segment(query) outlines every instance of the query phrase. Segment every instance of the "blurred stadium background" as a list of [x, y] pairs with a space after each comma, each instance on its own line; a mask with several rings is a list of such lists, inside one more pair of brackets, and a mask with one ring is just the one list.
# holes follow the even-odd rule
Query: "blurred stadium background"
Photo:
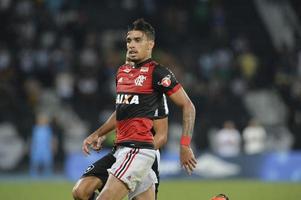
[[[208, 199], [216, 193], [224, 192], [235, 199], [298, 199], [301, 194], [301, 7], [301, 2], [296, 0], [113, 0], [0, 0], [0, 119], [0, 199], [14, 199], [17, 192], [24, 200], [47, 199], [50, 193], [58, 192], [56, 199], [71, 199], [71, 187], [90, 163], [102, 156], [113, 144], [114, 132], [107, 141], [105, 151], [85, 158], [81, 152], [81, 144], [84, 138], [104, 122], [114, 108], [114, 75], [117, 67], [125, 61], [125, 36], [127, 25], [137, 18], [142, 17], [153, 24], [156, 30], [156, 46], [154, 58], [172, 69], [191, 97], [197, 109], [196, 123], [193, 139], [193, 147], [197, 153], [199, 164], [193, 176], [188, 179], [178, 165], [178, 143], [181, 132], [181, 114], [175, 106], [170, 103], [169, 130], [169, 143], [162, 149], [161, 172], [163, 181], [160, 199]], [[42, 155], [47, 167], [36, 169], [32, 163]], [[181, 187], [186, 195], [191, 192], [191, 196], [186, 198], [180, 195]]]

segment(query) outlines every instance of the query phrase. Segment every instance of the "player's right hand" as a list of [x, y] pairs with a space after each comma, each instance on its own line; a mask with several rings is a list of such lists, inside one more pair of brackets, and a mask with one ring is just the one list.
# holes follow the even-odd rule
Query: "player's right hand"
[[83, 142], [82, 146], [82, 150], [85, 155], [89, 155], [90, 153], [89, 147], [97, 146], [98, 138], [100, 138], [96, 135], [92, 134], [86, 138]]
[[93, 150], [98, 152], [99, 151], [101, 150], [103, 146], [102, 145], [106, 138], [106, 136], [100, 136], [99, 138], [98, 136], [97, 143], [92, 143], [91, 146]]

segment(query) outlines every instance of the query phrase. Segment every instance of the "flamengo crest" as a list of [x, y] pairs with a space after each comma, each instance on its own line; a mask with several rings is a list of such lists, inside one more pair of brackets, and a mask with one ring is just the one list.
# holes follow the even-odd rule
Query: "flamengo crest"
[[135, 85], [138, 86], [142, 86], [143, 82], [146, 80], [146, 76], [140, 75], [135, 79]]

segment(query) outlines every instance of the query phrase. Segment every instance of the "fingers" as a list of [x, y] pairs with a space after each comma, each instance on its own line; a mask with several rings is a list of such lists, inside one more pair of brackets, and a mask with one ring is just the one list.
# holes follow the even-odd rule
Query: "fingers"
[[105, 141], [106, 137], [104, 136], [102, 136], [98, 138], [97, 143], [97, 147], [98, 149], [102, 148], [102, 143]]
[[85, 155], [89, 155], [90, 154], [89, 147], [90, 145], [88, 141], [87, 143], [86, 139], [83, 143], [82, 148], [82, 150]]
[[184, 162], [183, 167], [188, 174], [191, 175], [193, 171], [196, 167], [196, 164], [192, 161], [190, 161], [185, 163]]
[[192, 151], [188, 151], [190, 152], [187, 152], [187, 154], [182, 154], [182, 160], [181, 158], [182, 163], [181, 161], [183, 167], [188, 174], [191, 175], [194, 169], [196, 168], [197, 164], [197, 160], [196, 160]]
[[189, 159], [189, 164], [194, 168], [196, 168], [196, 164], [197, 164], [196, 160], [194, 158], [190, 160]]
[[184, 164], [183, 167], [188, 174], [191, 175], [192, 174], [192, 170], [190, 168], [187, 164]]
[[194, 167], [192, 165], [188, 164], [184, 164], [183, 166], [185, 170], [188, 174], [189, 175], [191, 175], [194, 169]]
[[90, 154], [89, 150], [88, 145], [83, 145], [82, 148], [82, 150], [85, 155], [89, 155]]
[[96, 147], [99, 151], [100, 150], [102, 146], [102, 142], [98, 141], [96, 145]]
[[100, 151], [101, 150], [101, 146], [96, 143], [92, 143], [94, 144], [90, 145], [93, 150], [96, 151]]
[[99, 143], [93, 143], [91, 146], [94, 151], [98, 152], [102, 149], [102, 145]]
[[100, 151], [102, 148], [103, 147], [102, 144], [105, 140], [105, 138], [106, 137], [102, 136], [98, 138], [97, 141], [98, 142], [93, 142], [92, 145], [93, 150], [98, 151]]
[[82, 150], [85, 155], [90, 155], [90, 151], [89, 148], [90, 146], [93, 150], [97, 151], [100, 151], [102, 147], [102, 144], [106, 137], [102, 136], [101, 137], [89, 136], [89, 137], [85, 139], [82, 146]]

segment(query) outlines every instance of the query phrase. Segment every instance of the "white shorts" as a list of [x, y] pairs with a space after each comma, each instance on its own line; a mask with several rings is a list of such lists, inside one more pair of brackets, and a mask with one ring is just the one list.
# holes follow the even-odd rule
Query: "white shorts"
[[[151, 172], [146, 176], [145, 176], [141, 182], [137, 184], [135, 191], [129, 193], [128, 198], [130, 200], [137, 196], [138, 195], [146, 191], [151, 187], [152, 187], [152, 189], [155, 193], [155, 185], [154, 183], [158, 183], [158, 179], [155, 172], [151, 169]], [[160, 159], [160, 151], [158, 150], [156, 150], [157, 164], [159, 167]], [[154, 181], [155, 179], [155, 182]]]
[[155, 183], [159, 182], [157, 180], [157, 178], [155, 173], [152, 169], [142, 180], [142, 181], [137, 184], [135, 190], [133, 192], [129, 192], [128, 197], [129, 200], [133, 199], [133, 198], [142, 193], [146, 191], [151, 187], [155, 193]]
[[119, 147], [114, 154], [115, 158], [116, 156], [116, 161], [108, 171], [111, 174], [120, 180], [125, 183], [130, 191], [129, 198], [131, 195], [131, 198], [147, 190], [151, 186], [158, 182], [155, 174], [153, 170], [151, 169], [155, 159], [156, 155], [156, 150], [124, 147]]

